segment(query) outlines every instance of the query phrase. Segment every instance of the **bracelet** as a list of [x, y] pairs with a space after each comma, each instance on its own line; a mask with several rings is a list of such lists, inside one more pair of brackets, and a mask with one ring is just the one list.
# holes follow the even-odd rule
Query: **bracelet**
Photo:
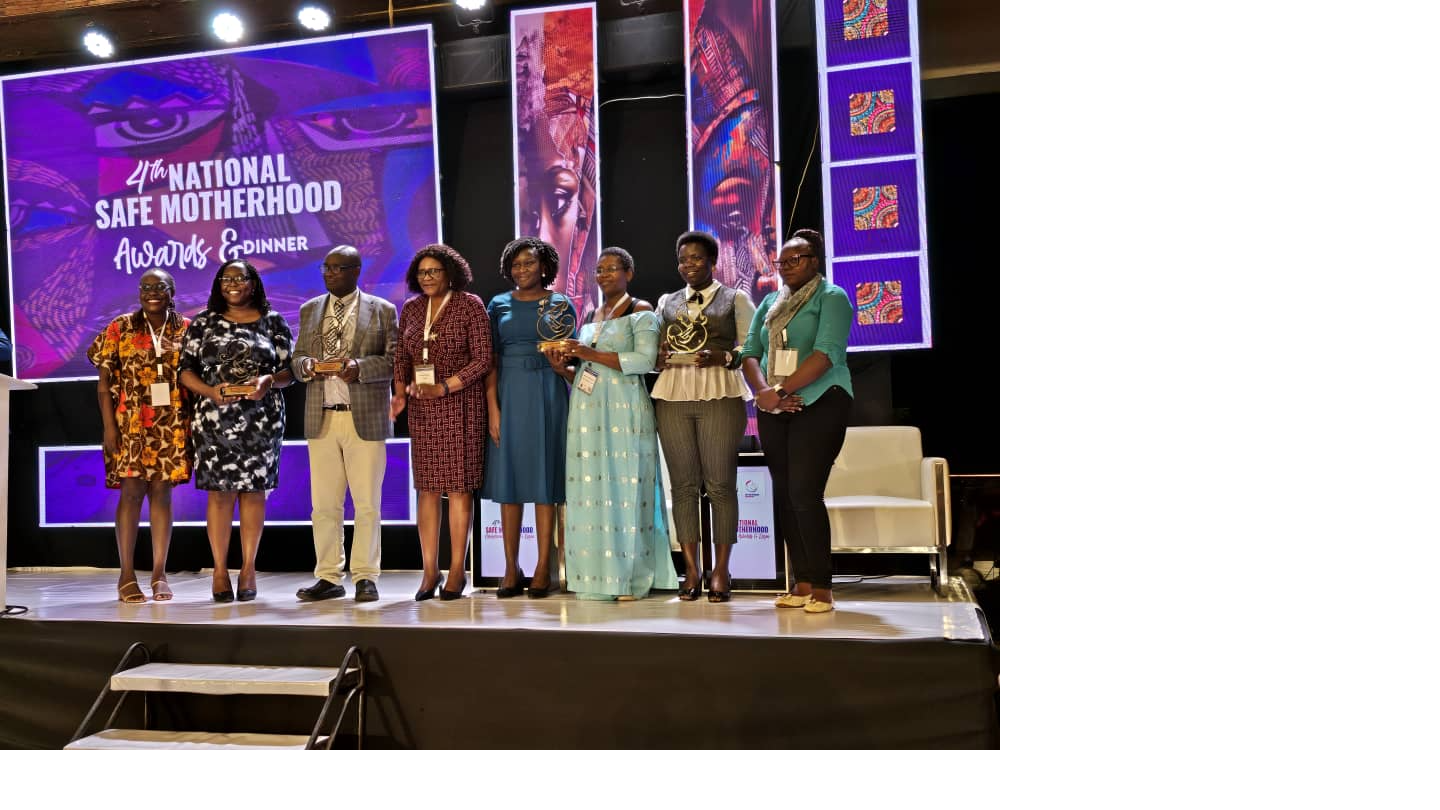
[[783, 386], [777, 386], [773, 389], [781, 399], [783, 399], [790, 394], [786, 391]]
[[444, 390], [445, 395], [447, 396], [451, 394], [451, 390], [448, 384], [448, 379], [442, 379], [442, 386]]

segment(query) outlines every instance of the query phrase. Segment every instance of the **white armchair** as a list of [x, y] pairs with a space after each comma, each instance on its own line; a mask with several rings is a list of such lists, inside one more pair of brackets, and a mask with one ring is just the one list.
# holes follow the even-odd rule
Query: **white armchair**
[[916, 553], [930, 555], [931, 585], [939, 591], [948, 584], [946, 551], [950, 535], [950, 495], [948, 463], [944, 458], [922, 456], [920, 430], [911, 426], [848, 427], [843, 447], [834, 464], [824, 495], [832, 531], [832, 553]]

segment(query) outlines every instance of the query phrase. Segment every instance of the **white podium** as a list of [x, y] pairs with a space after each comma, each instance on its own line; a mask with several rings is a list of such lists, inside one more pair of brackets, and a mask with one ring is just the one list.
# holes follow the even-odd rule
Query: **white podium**
[[7, 554], [8, 538], [9, 450], [10, 392], [18, 390], [34, 390], [38, 386], [0, 373], [0, 610], [6, 605]]

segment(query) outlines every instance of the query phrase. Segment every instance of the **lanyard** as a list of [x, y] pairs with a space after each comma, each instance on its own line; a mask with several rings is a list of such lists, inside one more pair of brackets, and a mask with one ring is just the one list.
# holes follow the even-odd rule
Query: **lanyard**
[[[630, 297], [627, 292], [610, 310], [606, 316], [597, 320], [597, 328], [592, 336], [590, 343], [591, 349], [597, 345], [605, 323], [614, 318], [616, 313], [625, 305], [629, 302]], [[599, 315], [599, 309], [596, 314]]]
[[[152, 338], [152, 350], [156, 357], [156, 373], [163, 379], [164, 374], [160, 339], [156, 334], [147, 316], [142, 316], [144, 320]], [[168, 324], [168, 312], [167, 314], [167, 326]], [[164, 329], [162, 325], [162, 336]]]
[[432, 313], [431, 308], [433, 303], [433, 299], [427, 297], [427, 312], [424, 330], [424, 345], [422, 351], [422, 362], [428, 363], [428, 345], [430, 341], [432, 332], [431, 328], [434, 320], [438, 319], [440, 313], [451, 298], [452, 291], [447, 291], [438, 309]]

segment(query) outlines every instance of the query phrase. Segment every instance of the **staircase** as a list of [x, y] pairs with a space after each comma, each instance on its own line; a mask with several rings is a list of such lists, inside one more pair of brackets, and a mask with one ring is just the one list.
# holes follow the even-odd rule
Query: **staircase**
[[[331, 748], [349, 706], [355, 702], [357, 745], [363, 745], [365, 713], [365, 664], [357, 646], [347, 650], [338, 668], [172, 663], [152, 661], [149, 649], [137, 641], [125, 653], [65, 750], [166, 749], [207, 750], [306, 750]], [[318, 697], [326, 699], [309, 736], [237, 732], [223, 733], [150, 729], [150, 694], [155, 693], [183, 693], [213, 695], [277, 695]], [[114, 723], [128, 697], [140, 694], [143, 721], [141, 728], [114, 728]], [[115, 702], [101, 731], [85, 733], [105, 704], [111, 701]]]

